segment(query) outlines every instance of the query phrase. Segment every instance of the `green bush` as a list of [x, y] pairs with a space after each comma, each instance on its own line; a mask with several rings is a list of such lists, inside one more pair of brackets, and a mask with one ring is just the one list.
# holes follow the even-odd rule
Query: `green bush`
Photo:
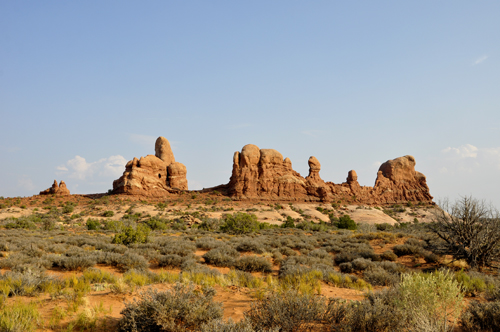
[[334, 223], [335, 226], [340, 229], [356, 230], [357, 228], [357, 224], [351, 219], [349, 215], [346, 214], [341, 217], [340, 217], [338, 221]]
[[[409, 315], [409, 319], [412, 324], [424, 324], [432, 330], [446, 331], [450, 330], [461, 312], [463, 296], [462, 289], [459, 284], [449, 272], [437, 271], [430, 274], [404, 274], [398, 288], [400, 300], [400, 307]], [[452, 325], [448, 324], [452, 321]]]
[[148, 242], [149, 238], [150, 228], [144, 225], [139, 224], [135, 230], [133, 227], [127, 227], [120, 233], [116, 234], [112, 241], [112, 243], [118, 244], [122, 244], [127, 245], [135, 243], [144, 243]]
[[283, 228], [295, 228], [295, 221], [291, 216], [287, 216], [286, 220], [285, 220], [281, 226]]
[[99, 220], [90, 218], [88, 219], [87, 220], [86, 225], [88, 230], [99, 230], [101, 225]]
[[114, 212], [112, 211], [106, 211], [101, 215], [104, 217], [112, 217], [114, 216]]
[[200, 292], [195, 292], [193, 285], [188, 285], [176, 284], [173, 289], [162, 292], [150, 289], [140, 294], [140, 299], [127, 303], [125, 308], [121, 313], [123, 316], [119, 323], [119, 332], [126, 332], [175, 331], [186, 331], [199, 330], [203, 324], [206, 324], [213, 320], [221, 319], [223, 315], [223, 304], [212, 301], [216, 291], [210, 288], [205, 288]]
[[143, 222], [149, 227], [153, 230], [164, 230], [168, 228], [166, 223], [162, 218], [158, 217], [153, 217]]
[[62, 213], [67, 214], [72, 213], [74, 210], [75, 204], [70, 202], [68, 202], [68, 203], [64, 205], [62, 209]]
[[243, 234], [252, 232], [256, 231], [260, 229], [260, 224], [257, 219], [257, 216], [253, 214], [249, 214], [242, 212], [238, 212], [232, 215], [230, 214], [224, 214], [223, 219], [224, 223], [220, 227], [221, 231], [231, 234]]
[[214, 218], [204, 218], [203, 217], [202, 222], [198, 227], [199, 229], [209, 231], [215, 231], [219, 230], [220, 227], [222, 222], [220, 219]]

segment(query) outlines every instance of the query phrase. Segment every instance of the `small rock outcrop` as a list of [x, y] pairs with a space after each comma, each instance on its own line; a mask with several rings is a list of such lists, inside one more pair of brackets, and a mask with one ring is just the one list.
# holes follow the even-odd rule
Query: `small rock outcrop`
[[413, 201], [432, 202], [425, 176], [415, 170], [415, 159], [411, 156], [406, 156], [387, 161], [379, 167], [375, 187], [359, 186], [358, 177], [354, 170], [349, 171], [345, 182], [340, 184], [323, 181], [320, 176], [321, 165], [317, 158], [313, 156], [308, 159], [309, 169], [309, 175], [305, 178], [292, 169], [292, 164], [289, 158], [285, 158], [277, 151], [273, 149], [260, 149], [254, 145], [250, 144], [243, 147], [242, 151], [234, 153], [232, 175], [228, 184], [219, 188], [224, 187], [229, 195], [237, 199], [299, 200], [304, 201], [333, 201], [349, 199], [355, 202], [367, 204], [380, 204]]
[[186, 175], [187, 173], [186, 168], [182, 163], [176, 162], [168, 140], [164, 137], [160, 137], [156, 140], [155, 147], [155, 155], [148, 155], [139, 159], [135, 158], [127, 163], [123, 175], [118, 179], [113, 182], [113, 192], [127, 194], [149, 196], [164, 196], [176, 190], [188, 190], [188, 185]]
[[40, 195], [48, 195], [52, 194], [57, 195], [70, 195], [70, 192], [66, 185], [64, 181], [60, 181], [60, 182], [59, 186], [56, 179], [53, 184], [50, 188], [40, 192]]

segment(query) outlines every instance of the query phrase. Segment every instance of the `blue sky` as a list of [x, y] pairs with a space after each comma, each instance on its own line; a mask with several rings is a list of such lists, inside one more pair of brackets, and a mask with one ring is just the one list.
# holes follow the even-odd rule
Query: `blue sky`
[[357, 171], [361, 185], [373, 185], [379, 163], [411, 153], [417, 159], [417, 169], [427, 176], [431, 194], [438, 198], [472, 195], [500, 205], [500, 2], [496, 1], [249, 1], [20, 1], [0, 1], [0, 182], [1, 196], [30, 196], [50, 186], [54, 179], [65, 180], [72, 193], [104, 192], [112, 187], [112, 180], [119, 177], [127, 160], [154, 153], [154, 141], [159, 135], [171, 140], [176, 160], [186, 164], [190, 189], [198, 189], [229, 182], [233, 153], [249, 143], [280, 151], [304, 177], [308, 173], [307, 159], [314, 154], [322, 164], [321, 178], [336, 183], [344, 182], [350, 168]]

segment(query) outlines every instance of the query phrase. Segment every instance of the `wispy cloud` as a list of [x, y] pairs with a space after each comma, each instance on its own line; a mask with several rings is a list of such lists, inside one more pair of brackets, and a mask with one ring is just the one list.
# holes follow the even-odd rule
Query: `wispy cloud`
[[56, 166], [56, 174], [59, 175], [67, 174], [71, 178], [79, 180], [86, 180], [95, 176], [104, 177], [118, 177], [123, 173], [127, 160], [121, 155], [110, 156], [109, 158], [104, 158], [94, 162], [87, 162], [85, 158], [77, 155], [75, 158], [68, 160], [64, 165]]
[[500, 170], [500, 147], [492, 148], [485, 148], [477, 147], [471, 144], [466, 144], [459, 147], [448, 147], [442, 150], [441, 149], [442, 157], [439, 169], [440, 173], [450, 173], [465, 172], [469, 173], [474, 172], [483, 172], [488, 173], [494, 171]]
[[482, 56], [476, 59], [473, 63], [473, 65], [477, 65], [482, 63], [483, 62], [487, 59], [488, 59], [489, 56], [487, 55], [483, 55], [485, 56]]
[[441, 151], [445, 154], [453, 154], [461, 158], [477, 158], [478, 148], [470, 144], [466, 144], [459, 147], [458, 148], [448, 147]]

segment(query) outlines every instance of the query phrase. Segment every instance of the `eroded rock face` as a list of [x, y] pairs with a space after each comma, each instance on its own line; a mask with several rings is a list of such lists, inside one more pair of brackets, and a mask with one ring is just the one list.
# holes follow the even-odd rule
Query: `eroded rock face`
[[148, 155], [139, 159], [135, 158], [127, 163], [123, 175], [118, 179], [113, 182], [113, 193], [119, 193], [159, 197], [167, 195], [175, 189], [188, 190], [186, 175], [187, 173], [186, 168], [183, 164], [176, 162], [168, 140], [164, 137], [160, 137], [156, 140], [155, 149], [155, 155]]
[[260, 149], [256, 146], [250, 144], [243, 147], [242, 152], [235, 152], [233, 159], [233, 169], [230, 181], [225, 187], [229, 195], [238, 199], [302, 200], [307, 201], [323, 201], [350, 200], [357, 203], [378, 204], [414, 201], [432, 202], [425, 176], [415, 170], [415, 159], [411, 156], [406, 156], [390, 160], [380, 166], [374, 187], [360, 186], [358, 182], [358, 176], [354, 170], [349, 171], [346, 182], [339, 184], [323, 181], [320, 176], [321, 165], [317, 158], [313, 156], [309, 158], [309, 175], [305, 178], [292, 169], [290, 158], [284, 158], [278, 151], [271, 149]]
[[59, 185], [58, 184], [56, 180], [54, 180], [52, 187], [40, 192], [40, 195], [47, 195], [51, 194], [60, 195], [70, 195], [70, 193], [69, 188], [68, 190], [64, 181], [61, 181]]
[[290, 158], [283, 159], [283, 156], [277, 151], [273, 149], [260, 149], [254, 145], [250, 144], [243, 147], [242, 152], [235, 152], [233, 159], [233, 169], [231, 178], [227, 188], [230, 195], [241, 199], [252, 198], [275, 198], [284, 197], [307, 196], [304, 185], [306, 180], [292, 169]]
[[160, 159], [162, 160], [168, 165], [175, 162], [175, 158], [173, 153], [169, 142], [166, 138], [162, 137], [158, 137], [155, 144], [155, 156]]
[[174, 189], [186, 190], [188, 189], [188, 185], [186, 177], [187, 171], [186, 166], [181, 163], [175, 162], [170, 164], [167, 168], [168, 172], [168, 182], [170, 187]]

